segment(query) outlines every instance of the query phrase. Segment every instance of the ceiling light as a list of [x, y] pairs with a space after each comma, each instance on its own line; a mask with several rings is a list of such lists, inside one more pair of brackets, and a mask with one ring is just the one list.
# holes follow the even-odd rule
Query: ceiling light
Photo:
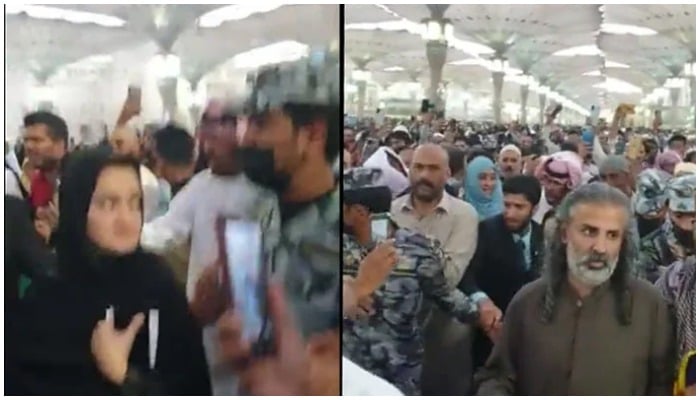
[[392, 66], [394, 67], [389, 67], [384, 69], [385, 72], [399, 72], [404, 71], [406, 70], [402, 67], [398, 66]]
[[387, 21], [375, 23], [354, 23], [345, 25], [345, 30], [372, 30], [395, 31], [402, 31], [404, 30], [416, 34], [422, 34], [423, 29], [422, 25], [414, 22], [403, 19], [398, 21]]
[[470, 58], [472, 59], [467, 59], [455, 61], [448, 63], [448, 65], [484, 65], [484, 61], [482, 59]]
[[565, 49], [558, 51], [553, 54], [555, 56], [565, 57], [584, 56], [588, 56], [603, 55], [603, 52], [595, 45], [586, 45], [582, 46], [578, 46]]
[[199, 18], [199, 26], [205, 28], [214, 28], [220, 26], [223, 22], [242, 20], [249, 17], [254, 14], [259, 13], [263, 13], [272, 11], [285, 5], [281, 3], [269, 2], [258, 2], [252, 3], [231, 5], [219, 8], [205, 14]]
[[[397, 21], [387, 21], [375, 23], [354, 23], [345, 25], [345, 30], [377, 30], [398, 32], [399, 31], [406, 31], [412, 34], [423, 36], [426, 30], [425, 25], [404, 19]], [[447, 28], [445, 35], [447, 38], [450, 46], [471, 55], [477, 56], [479, 54], [492, 54], [496, 52], [489, 47], [481, 44], [464, 40], [458, 39], [454, 37], [453, 28]]]
[[593, 85], [594, 88], [598, 88], [605, 89], [609, 93], [634, 94], [641, 94], [643, 89], [630, 83], [622, 80], [610, 77], [607, 77], [605, 81], [597, 84]]
[[256, 48], [239, 54], [233, 57], [233, 62], [234, 68], [247, 69], [247, 68], [254, 69], [264, 65], [295, 61], [306, 56], [309, 50], [309, 46], [295, 41], [291, 41], [287, 40]]
[[30, 17], [39, 19], [60, 20], [78, 24], [91, 23], [107, 27], [120, 27], [125, 25], [126, 21], [116, 17], [104, 14], [72, 10], [46, 6], [32, 5], [7, 5], [6, 14], [16, 14], [25, 13]]
[[82, 60], [83, 62], [95, 64], [105, 64], [113, 62], [114, 59], [112, 55], [106, 54], [100, 54], [96, 55], [90, 56]]
[[626, 34], [638, 36], [647, 36], [656, 35], [657, 32], [649, 28], [631, 25], [622, 24], [606, 23], [602, 23], [601, 26], [601, 31], [609, 34], [626, 35]]
[[606, 60], [605, 63], [605, 67], [608, 68], [622, 68], [626, 69], [631, 67], [630, 66], [626, 64], [614, 62], [615, 61]]
[[592, 70], [594, 71], [589, 71], [582, 74], [584, 76], [600, 76], [602, 75], [600, 71], [598, 70]]
[[54, 101], [56, 93], [54, 89], [48, 86], [37, 86], [30, 89], [30, 95], [33, 100], [37, 102], [50, 102]]

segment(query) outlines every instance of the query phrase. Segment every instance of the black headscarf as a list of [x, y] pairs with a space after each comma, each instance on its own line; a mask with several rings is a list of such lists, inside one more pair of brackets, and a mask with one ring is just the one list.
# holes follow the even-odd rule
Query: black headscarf
[[[11, 350], [6, 351], [6, 394], [59, 395], [92, 395], [141, 394], [204, 395], [211, 393], [201, 336], [201, 330], [191, 316], [185, 295], [178, 287], [171, 272], [159, 258], [138, 248], [128, 255], [117, 255], [101, 249], [88, 239], [86, 230], [89, 207], [100, 174], [108, 166], [131, 166], [138, 174], [139, 164], [132, 160], [114, 157], [109, 149], [97, 148], [78, 152], [72, 157], [65, 170], [59, 192], [59, 227], [56, 240], [60, 279], [50, 285], [36, 288], [25, 300], [20, 318], [10, 329]], [[148, 318], [137, 335], [129, 357], [129, 375], [139, 376], [138, 385], [131, 384], [119, 387], [106, 381], [95, 365], [90, 346], [93, 331], [98, 321], [104, 319], [107, 307], [113, 307], [115, 326], [123, 330], [137, 313], [143, 312]], [[158, 348], [155, 368], [151, 369], [149, 363], [149, 310], [158, 310]]]
[[[100, 174], [108, 166], [121, 166], [133, 168], [140, 180], [140, 167], [135, 159], [113, 156], [110, 147], [99, 147], [98, 148], [75, 153], [65, 168], [59, 192], [59, 224], [55, 241], [60, 273], [67, 279], [83, 281], [89, 281], [105, 277], [116, 268], [148, 262], [153, 262], [153, 256], [144, 253], [140, 247], [128, 255], [117, 256], [99, 248], [89, 240], [86, 233], [87, 227], [87, 216], [94, 191]], [[141, 201], [141, 212], [143, 215], [143, 201]]]

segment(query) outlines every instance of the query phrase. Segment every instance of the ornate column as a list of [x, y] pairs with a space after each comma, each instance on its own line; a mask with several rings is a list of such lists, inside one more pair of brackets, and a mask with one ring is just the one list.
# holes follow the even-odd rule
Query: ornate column
[[439, 98], [438, 97], [438, 92], [442, 78], [443, 67], [445, 66], [447, 51], [447, 43], [442, 41], [434, 40], [426, 42], [426, 54], [428, 59], [430, 78], [430, 85], [428, 89], [427, 96], [431, 103], [437, 106]]
[[539, 124], [542, 125], [545, 123], [545, 113], [546, 101], [547, 97], [545, 93], [540, 93], [539, 96]]
[[501, 71], [493, 71], [492, 74], [493, 85], [494, 89], [493, 104], [494, 120], [496, 124], [502, 123], [502, 92], [504, 80], [505, 72]]
[[679, 125], [680, 123], [679, 103], [681, 87], [671, 87], [670, 90], [671, 112], [671, 125], [675, 127]]
[[520, 114], [520, 122], [523, 124], [527, 124], [527, 103], [529, 95], [529, 85], [526, 83], [520, 85], [520, 98], [521, 102], [520, 107], [521, 105]]

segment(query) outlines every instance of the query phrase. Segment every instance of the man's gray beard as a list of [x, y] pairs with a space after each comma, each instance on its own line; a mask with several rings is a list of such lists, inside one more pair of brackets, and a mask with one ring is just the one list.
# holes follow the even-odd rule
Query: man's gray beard
[[577, 281], [588, 286], [595, 287], [599, 286], [609, 281], [617, 266], [618, 258], [605, 261], [606, 265], [599, 269], [592, 269], [587, 267], [582, 261], [586, 258], [577, 256], [569, 243], [566, 250], [567, 254], [567, 266], [569, 274]]

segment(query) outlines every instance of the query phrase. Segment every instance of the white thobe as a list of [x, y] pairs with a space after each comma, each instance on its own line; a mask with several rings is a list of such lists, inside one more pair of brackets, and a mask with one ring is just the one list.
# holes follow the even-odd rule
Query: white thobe
[[[219, 254], [219, 246], [216, 231], [216, 221], [218, 217], [235, 216], [246, 218], [257, 218], [260, 213], [271, 215], [269, 225], [279, 225], [279, 216], [276, 197], [270, 192], [254, 184], [243, 173], [236, 176], [216, 176], [208, 169], [198, 174], [174, 197], [166, 214], [144, 225], [141, 242], [145, 249], [162, 254], [172, 247], [181, 245], [191, 238], [191, 243], [186, 286], [187, 297], [191, 300], [198, 280], [203, 270], [216, 262]], [[237, 380], [233, 373], [221, 360], [215, 326], [211, 325], [203, 328], [203, 341], [210, 373], [213, 395], [237, 395]], [[268, 250], [277, 238], [265, 237], [265, 246]], [[263, 226], [264, 232], [278, 230]]]

